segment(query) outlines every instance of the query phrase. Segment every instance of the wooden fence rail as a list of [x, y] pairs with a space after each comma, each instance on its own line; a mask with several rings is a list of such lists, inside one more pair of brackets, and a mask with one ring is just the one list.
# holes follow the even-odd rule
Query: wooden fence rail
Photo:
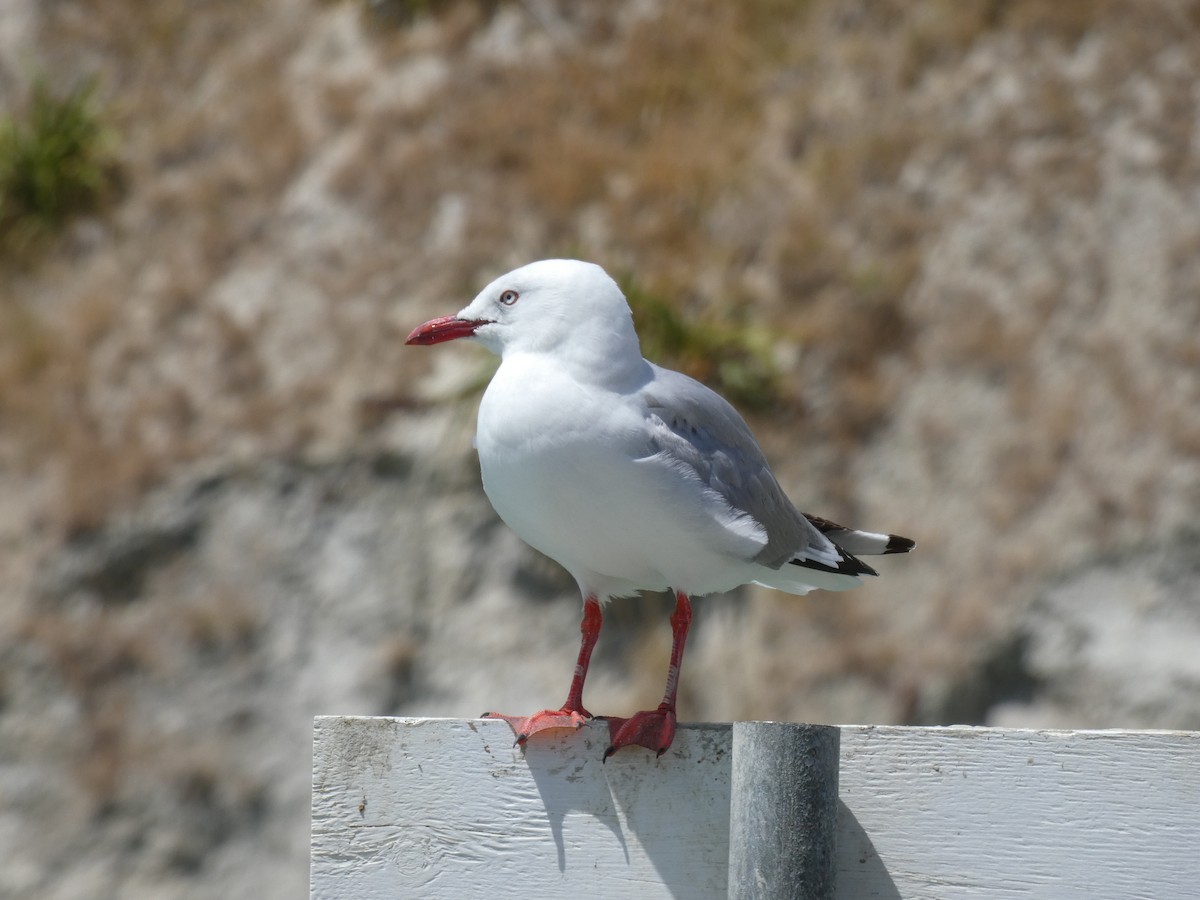
[[635, 748], [601, 762], [608, 731], [599, 725], [534, 740], [523, 753], [503, 721], [322, 717], [314, 725], [311, 895], [315, 899], [615, 897], [628, 898], [798, 897], [1027, 900], [1200, 899], [1200, 732], [1045, 731], [981, 728], [826, 727], [747, 723], [681, 726], [673, 748], [660, 759]]

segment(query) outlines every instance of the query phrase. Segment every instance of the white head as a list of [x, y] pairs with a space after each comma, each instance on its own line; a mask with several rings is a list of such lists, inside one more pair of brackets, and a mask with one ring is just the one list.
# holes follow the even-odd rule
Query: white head
[[502, 357], [510, 353], [547, 353], [562, 357], [564, 365], [592, 365], [602, 359], [608, 369], [621, 360], [643, 362], [629, 307], [617, 284], [599, 266], [582, 261], [556, 259], [529, 263], [494, 280], [466, 307], [456, 315], [435, 319], [416, 328], [406, 340], [406, 344], [432, 344], [469, 336]]

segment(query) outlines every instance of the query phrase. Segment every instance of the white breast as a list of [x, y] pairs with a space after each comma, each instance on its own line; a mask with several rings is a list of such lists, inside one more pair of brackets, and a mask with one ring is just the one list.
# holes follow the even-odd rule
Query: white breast
[[507, 357], [488, 387], [480, 407], [476, 441], [485, 491], [500, 516], [523, 540], [566, 567], [586, 591], [615, 596], [670, 587], [698, 594], [726, 590], [752, 579], [746, 562], [762, 545], [732, 533], [714, 519], [702, 496], [702, 486], [688, 482], [686, 474], [669, 469], [651, 448], [644, 411], [635, 397], [580, 383], [535, 355]]

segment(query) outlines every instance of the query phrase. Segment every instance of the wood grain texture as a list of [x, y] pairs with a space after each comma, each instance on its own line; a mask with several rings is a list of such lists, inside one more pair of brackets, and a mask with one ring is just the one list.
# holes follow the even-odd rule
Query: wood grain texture
[[838, 895], [844, 898], [897, 898], [924, 900], [963, 898], [1071, 900], [1200, 897], [1200, 734], [1192, 732], [1040, 731], [980, 728], [843, 727], [841, 749]]
[[[715, 898], [726, 896], [729, 843], [731, 726], [681, 725], [675, 746], [660, 760], [634, 749], [600, 764], [608, 735], [595, 726], [537, 742], [522, 755], [502, 721], [323, 718], [316, 721], [314, 753], [312, 896], [320, 900], [546, 896]], [[1200, 897], [1200, 734], [1189, 732], [1089, 732], [845, 726], [841, 730], [840, 802], [838, 808], [837, 896], [846, 900], [871, 898], [1061, 900]]]
[[657, 761], [649, 751], [627, 750], [602, 763], [609, 736], [602, 726], [541, 736], [524, 751], [512, 747], [513, 733], [503, 721], [322, 718], [315, 723], [312, 896], [326, 900], [416, 897], [435, 898], [566, 896], [575, 890], [588, 897], [615, 896], [649, 898], [724, 896], [728, 864], [729, 764], [730, 726], [681, 726], [671, 752]]

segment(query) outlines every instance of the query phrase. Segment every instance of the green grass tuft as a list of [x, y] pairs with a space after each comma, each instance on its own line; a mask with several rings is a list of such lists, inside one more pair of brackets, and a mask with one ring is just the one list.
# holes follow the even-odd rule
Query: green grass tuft
[[56, 93], [42, 78], [36, 81], [21, 112], [0, 122], [0, 254], [20, 254], [41, 238], [54, 234], [74, 215], [96, 209], [115, 187], [116, 169], [111, 133], [105, 128], [93, 102], [96, 82], [92, 79], [62, 94]]
[[622, 286], [631, 307], [645, 357], [661, 365], [678, 369], [711, 386], [736, 405], [758, 411], [781, 401], [781, 389], [779, 375], [771, 357], [771, 347], [768, 339], [736, 323], [713, 321], [709, 319], [690, 319], [665, 298], [626, 279]]

